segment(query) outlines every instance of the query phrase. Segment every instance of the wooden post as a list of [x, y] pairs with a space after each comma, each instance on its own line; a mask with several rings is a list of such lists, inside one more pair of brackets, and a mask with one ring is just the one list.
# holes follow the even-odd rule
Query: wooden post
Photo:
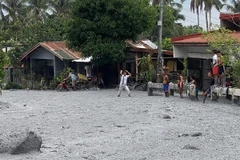
[[138, 68], [138, 54], [137, 52], [135, 56], [136, 70], [136, 81], [138, 81], [138, 73], [139, 75], [138, 71], [139, 73]]

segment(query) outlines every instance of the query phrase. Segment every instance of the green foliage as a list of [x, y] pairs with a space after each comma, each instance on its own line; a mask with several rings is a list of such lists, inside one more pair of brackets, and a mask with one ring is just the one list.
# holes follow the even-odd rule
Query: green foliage
[[50, 83], [50, 87], [51, 89], [55, 89], [58, 85], [59, 84], [66, 78], [68, 77], [69, 73], [69, 72], [73, 72], [73, 69], [71, 68], [66, 68], [62, 71], [58, 72], [56, 76], [54, 78]]
[[3, 40], [4, 42], [4, 33], [0, 31], [0, 83], [2, 83], [2, 81], [5, 75], [5, 68], [4, 70], [5, 65], [9, 64], [8, 63], [8, 59], [6, 53], [3, 52], [2, 49], [3, 51], [2, 44]]
[[124, 51], [126, 47], [125, 40], [136, 40], [138, 35], [152, 27], [156, 24], [157, 13], [155, 7], [149, 5], [149, 0], [134, 0], [136, 1], [128, 0], [95, 0], [94, 2], [90, 0], [76, 0], [72, 12], [72, 20], [69, 24], [67, 38], [69, 42], [68, 44], [70, 48], [81, 52], [86, 57], [93, 56], [93, 63], [96, 65], [100, 65], [110, 63], [114, 63], [123, 59], [124, 57]]
[[43, 23], [41, 22], [37, 22], [32, 25], [22, 28], [18, 37], [19, 41], [22, 45], [23, 46], [25, 51], [29, 49], [35, 45], [40, 42], [53, 41], [61, 41], [65, 39], [65, 31], [68, 19], [66, 18], [60, 17], [56, 17], [52, 19], [48, 19]]
[[209, 32], [204, 32], [203, 34], [203, 38], [205, 38], [210, 46], [213, 48], [221, 51], [223, 55], [225, 65], [228, 65], [233, 67], [233, 75], [235, 80], [238, 81], [240, 80], [240, 62], [239, 64], [240, 56], [240, 42], [235, 38], [233, 36], [234, 31], [228, 30], [224, 28], [220, 28], [220, 29], [215, 31]]
[[152, 81], [153, 74], [154, 68], [153, 63], [152, 65], [151, 55], [147, 55], [149, 56], [145, 56], [141, 58], [140, 68], [141, 68], [140, 74], [143, 79], [144, 83], [148, 83], [148, 82]]
[[22, 89], [24, 88], [20, 85], [12, 82], [8, 82], [5, 86], [4, 89], [8, 90], [11, 89]]
[[14, 68], [19, 68], [20, 66], [19, 58], [22, 56], [23, 51], [20, 47], [16, 47], [12, 49], [7, 52], [8, 57], [9, 59], [10, 65]]
[[173, 50], [173, 45], [170, 38], [165, 38], [164, 40], [163, 38], [162, 47], [163, 49], [168, 50]]
[[182, 72], [182, 76], [186, 77], [187, 75], [187, 57], [185, 57], [182, 62], [183, 66], [183, 68], [184, 68]]
[[192, 26], [192, 25], [188, 26], [184, 26], [183, 29], [183, 35], [186, 35], [198, 33], [202, 33], [203, 32], [203, 28], [199, 26], [195, 25]]

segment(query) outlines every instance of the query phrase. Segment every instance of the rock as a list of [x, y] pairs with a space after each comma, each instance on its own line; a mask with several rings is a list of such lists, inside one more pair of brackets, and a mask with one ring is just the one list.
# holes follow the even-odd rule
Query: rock
[[182, 148], [185, 149], [197, 150], [201, 150], [200, 149], [196, 147], [189, 144], [187, 145], [186, 145]]
[[42, 138], [38, 136], [33, 132], [21, 131], [23, 132], [12, 132], [8, 135], [4, 134], [5, 135], [1, 135], [0, 144], [0, 153], [5, 153], [16, 154], [27, 153], [31, 151], [40, 151], [40, 150], [42, 143]]
[[162, 117], [164, 119], [171, 119], [171, 117], [169, 115], [165, 114], [163, 114]]
[[197, 132], [191, 135], [193, 137], [202, 136], [202, 133], [201, 132]]
[[164, 109], [167, 111], [171, 111], [171, 109], [169, 108]]
[[181, 134], [183, 135], [178, 135], [178, 137], [186, 137], [190, 135], [188, 134]]

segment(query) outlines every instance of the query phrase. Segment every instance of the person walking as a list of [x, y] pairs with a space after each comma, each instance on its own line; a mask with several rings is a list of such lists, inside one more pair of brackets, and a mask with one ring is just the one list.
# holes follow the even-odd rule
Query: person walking
[[183, 98], [183, 95], [182, 95], [184, 83], [183, 76], [181, 75], [181, 71], [179, 71], [177, 75], [178, 75], [178, 86], [180, 97], [181, 98]]
[[121, 77], [119, 86], [118, 97], [120, 97], [122, 91], [124, 88], [127, 92], [129, 97], [131, 97], [130, 91], [127, 85], [127, 79], [132, 75], [126, 70], [124, 71], [120, 70], [120, 73]]

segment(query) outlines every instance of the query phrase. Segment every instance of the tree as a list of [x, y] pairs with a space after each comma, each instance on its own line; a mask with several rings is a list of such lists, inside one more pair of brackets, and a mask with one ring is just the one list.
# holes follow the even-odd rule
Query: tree
[[4, 69], [5, 65], [9, 64], [8, 63], [8, 59], [6, 53], [3, 52], [2, 42], [4, 39], [5, 33], [0, 30], [0, 82], [1, 84], [5, 75], [5, 71]]
[[[223, 5], [222, 2], [225, 2], [225, 0], [191, 0], [190, 4], [190, 8], [193, 12], [193, 13], [197, 12], [197, 18], [198, 22], [197, 24], [199, 27], [199, 12], [203, 10], [204, 10], [205, 14], [206, 28], [206, 30], [209, 30], [209, 24], [212, 25], [211, 22], [211, 11], [214, 6], [219, 12]], [[209, 14], [209, 19], [208, 17]]]
[[82, 52], [83, 56], [88, 57], [93, 56], [93, 62], [95, 65], [99, 65], [118, 62], [124, 58], [124, 51], [126, 48], [125, 40], [136, 40], [138, 35], [147, 30], [152, 28], [156, 23], [157, 12], [155, 7], [149, 5], [149, 0], [134, 0], [136, 1], [128, 0], [95, 0], [94, 2], [90, 0], [76, 0], [73, 6], [72, 15], [67, 34], [68, 46], [73, 49]]
[[32, 24], [38, 21], [44, 22], [47, 17], [48, 19], [49, 13], [47, 12], [50, 6], [51, 6], [49, 2], [49, 0], [28, 0], [27, 13], [28, 11], [28, 13], [24, 21], [25, 23], [29, 23]]
[[35, 45], [40, 42], [49, 41], [60, 41], [65, 40], [65, 31], [68, 19], [66, 18], [56, 17], [52, 19], [46, 19], [44, 23], [40, 22], [40, 21], [35, 23], [35, 24], [27, 26], [21, 30], [20, 29], [19, 36], [19, 42], [22, 46], [23, 47], [23, 51], [25, 51], [29, 49]]
[[[0, 7], [1, 11], [0, 11], [1, 16], [0, 18], [4, 20], [6, 24], [7, 21], [8, 23], [13, 22], [20, 21], [24, 16], [22, 15], [22, 11], [25, 7], [25, 4], [26, 0], [2, 0], [2, 2], [0, 2]], [[5, 11], [6, 15], [4, 13]]]
[[235, 38], [233, 36], [234, 31], [228, 30], [223, 28], [219, 28], [221, 29], [215, 31], [209, 32], [204, 32], [203, 37], [203, 38], [207, 40], [208, 44], [213, 48], [221, 51], [224, 57], [224, 63], [229, 66], [232, 66], [233, 68], [233, 75], [235, 79], [235, 81], [239, 82], [240, 80], [240, 42]]
[[199, 12], [201, 9], [202, 11], [202, 5], [203, 7], [202, 0], [191, 0], [190, 5], [190, 9], [194, 14], [196, 10], [197, 16], [197, 25], [199, 26], [200, 25]]
[[203, 32], [203, 28], [197, 25], [192, 25], [194, 26], [191, 25], [189, 26], [184, 26], [183, 29], [183, 35], [187, 35], [192, 34], [199, 33]]
[[50, 7], [49, 6], [50, 10], [54, 13], [53, 14], [58, 16], [65, 17], [69, 15], [70, 13], [70, 9], [71, 11], [72, 3], [75, 1], [73, 0], [51, 0], [49, 1]]
[[232, 5], [226, 4], [223, 5], [227, 7], [227, 11], [228, 10], [234, 13], [239, 13], [240, 11], [240, 1], [238, 0], [231, 0]]

